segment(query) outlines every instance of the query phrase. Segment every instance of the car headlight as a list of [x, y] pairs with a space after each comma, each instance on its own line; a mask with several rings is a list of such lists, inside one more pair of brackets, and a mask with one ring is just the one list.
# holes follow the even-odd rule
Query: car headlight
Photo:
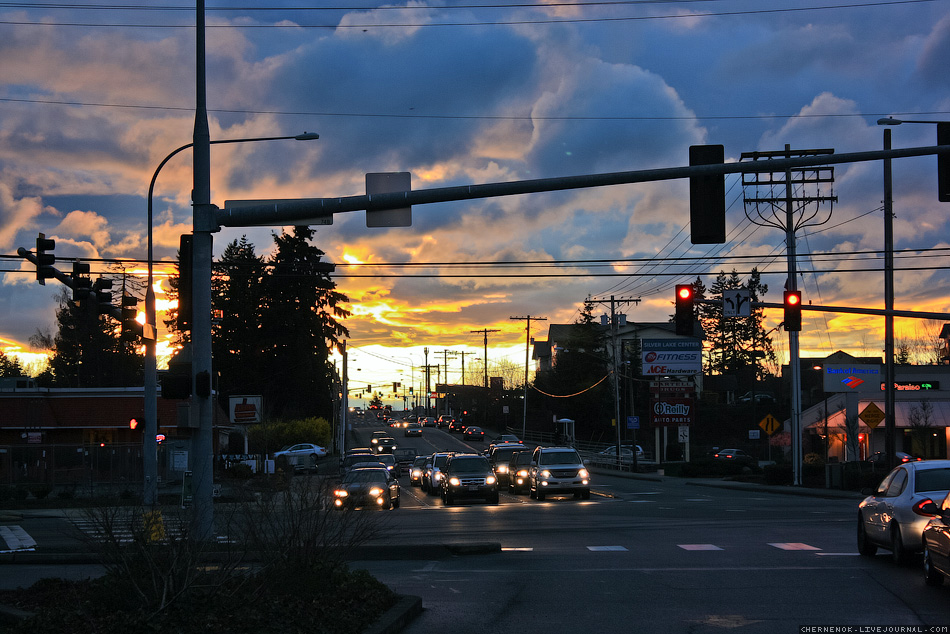
[[509, 472], [508, 471], [508, 466], [506, 465], [500, 465], [497, 467], [499, 475], [500, 474]]
[[433, 473], [433, 478], [435, 481], [439, 481], [442, 477], [442, 475], [440, 472], [437, 472]]
[[486, 484], [491, 485], [495, 483], [497, 479], [493, 476], [488, 476], [486, 479]]
[[376, 497], [380, 497], [384, 490], [378, 487], [372, 487], [369, 492], [371, 496]]
[[528, 470], [526, 469], [520, 469], [522, 470], [518, 470], [516, 475], [523, 478], [528, 476]]
[[458, 477], [452, 477], [448, 478], [448, 483], [452, 486], [460, 486], [461, 483]]
[[420, 477], [421, 475], [421, 471], [417, 469], [415, 469], [411, 471], [411, 476], [414, 477]]
[[582, 478], [588, 478], [589, 474], [587, 470], [582, 468], [578, 472], [578, 476]]
[[349, 496], [348, 491], [344, 490], [334, 490], [334, 495], [339, 498], [344, 498]]
[[550, 478], [552, 473], [548, 470], [542, 470], [539, 475], [543, 478]]

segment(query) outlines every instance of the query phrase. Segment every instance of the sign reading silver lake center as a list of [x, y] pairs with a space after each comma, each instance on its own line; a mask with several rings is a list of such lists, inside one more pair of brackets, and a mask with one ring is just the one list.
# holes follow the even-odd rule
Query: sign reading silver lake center
[[693, 339], [645, 339], [641, 341], [642, 351], [642, 371], [644, 376], [672, 376], [701, 374], [702, 358], [701, 342]]

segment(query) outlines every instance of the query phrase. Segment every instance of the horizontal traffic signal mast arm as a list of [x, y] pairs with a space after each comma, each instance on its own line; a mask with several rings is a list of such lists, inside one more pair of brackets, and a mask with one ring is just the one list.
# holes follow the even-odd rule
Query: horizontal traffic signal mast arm
[[[52, 266], [53, 277], [69, 288], [75, 290], [73, 278], [70, 274], [64, 273]], [[17, 254], [37, 266], [38, 266], [38, 259], [33, 253], [22, 247], [18, 247]]]
[[861, 162], [942, 154], [950, 154], [950, 145], [940, 145], [815, 156], [809, 156], [744, 162], [675, 167], [482, 184], [331, 198], [292, 199], [284, 201], [214, 210], [214, 219], [219, 226], [237, 227], [261, 225], [284, 225], [345, 212], [364, 210], [371, 211], [403, 208], [414, 205], [614, 185], [740, 173], [760, 173], [777, 172], [790, 168]]
[[[836, 306], [823, 306], [803, 303], [800, 308], [804, 311], [812, 311], [844, 313], [884, 316], [891, 315], [897, 317], [945, 320], [950, 320], [950, 313], [918, 311], [893, 310]], [[751, 302], [751, 308], [769, 308], [784, 309], [784, 303], [764, 302]], [[695, 299], [695, 304], [703, 304], [722, 305], [721, 300]]]

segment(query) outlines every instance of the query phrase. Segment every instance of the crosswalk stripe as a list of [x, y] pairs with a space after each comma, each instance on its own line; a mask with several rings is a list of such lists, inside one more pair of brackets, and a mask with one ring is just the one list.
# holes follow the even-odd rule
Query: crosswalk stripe
[[791, 550], [814, 551], [823, 550], [820, 548], [801, 543], [769, 543], [769, 545], [782, 550]]
[[11, 526], [0, 526], [0, 536], [7, 545], [7, 549], [0, 552], [30, 551], [35, 549], [36, 541], [21, 527], [16, 524]]

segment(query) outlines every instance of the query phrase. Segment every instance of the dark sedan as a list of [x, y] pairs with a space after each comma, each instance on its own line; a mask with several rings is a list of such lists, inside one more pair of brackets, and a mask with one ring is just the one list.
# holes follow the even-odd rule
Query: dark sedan
[[923, 559], [925, 580], [928, 585], [941, 585], [946, 577], [950, 577], [950, 494], [948, 494], [938, 506], [934, 504], [935, 508], [929, 509], [935, 514], [923, 531], [924, 554]]
[[463, 438], [469, 440], [485, 440], [485, 433], [480, 427], [474, 426], [469, 426], [464, 429], [463, 434]]
[[356, 468], [346, 474], [339, 485], [333, 491], [333, 507], [339, 509], [350, 508], [373, 508], [390, 509], [398, 508], [400, 504], [400, 486], [397, 480], [384, 468]]

